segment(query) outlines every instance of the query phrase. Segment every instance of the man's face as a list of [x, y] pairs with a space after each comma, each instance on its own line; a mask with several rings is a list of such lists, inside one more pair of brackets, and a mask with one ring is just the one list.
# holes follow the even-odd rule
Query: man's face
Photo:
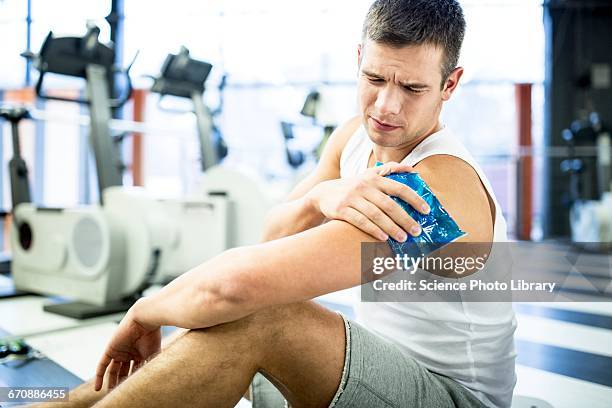
[[448, 84], [441, 90], [442, 79], [441, 68], [443, 53], [441, 49], [429, 45], [409, 46], [396, 48], [366, 40], [359, 52], [358, 100], [363, 122], [369, 136], [374, 143], [380, 146], [395, 148], [409, 147], [419, 142], [424, 137], [437, 130], [439, 116], [443, 100], [448, 99], [453, 88], [448, 91]]

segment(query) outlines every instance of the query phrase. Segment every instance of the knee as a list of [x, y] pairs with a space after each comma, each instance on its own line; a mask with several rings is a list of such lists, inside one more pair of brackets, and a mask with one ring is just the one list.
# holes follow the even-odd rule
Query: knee
[[187, 336], [204, 336], [208, 334], [227, 335], [233, 335], [239, 338], [246, 339], [251, 343], [258, 340], [269, 343], [281, 338], [294, 326], [307, 327], [314, 330], [318, 326], [323, 326], [337, 324], [338, 318], [337, 314], [312, 301], [306, 301], [277, 306], [266, 308], [237, 320], [208, 328], [190, 330]]
[[304, 301], [295, 303], [271, 307], [264, 309], [244, 318], [245, 327], [252, 330], [261, 331], [281, 331], [286, 328], [293, 325], [298, 325], [302, 327], [306, 324], [309, 326], [313, 326], [324, 323], [337, 314], [312, 301]]
[[255, 360], [261, 359], [264, 351], [282, 336], [282, 323], [284, 312], [280, 309], [274, 309], [257, 312], [237, 320], [206, 328], [188, 330], [168, 348], [172, 354], [173, 344], [180, 344], [182, 349], [191, 351], [202, 350], [202, 352], [210, 352], [218, 347], [222, 349], [231, 348], [237, 355], [248, 356]]

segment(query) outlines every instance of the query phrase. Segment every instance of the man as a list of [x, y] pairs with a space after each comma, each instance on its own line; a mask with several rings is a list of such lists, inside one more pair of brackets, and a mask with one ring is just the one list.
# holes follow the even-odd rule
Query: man
[[[455, 0], [376, 0], [369, 10], [358, 55], [358, 88], [360, 115], [339, 128], [330, 139], [315, 172], [296, 187], [287, 200], [270, 213], [262, 245], [232, 249], [182, 275], [159, 292], [136, 303], [121, 322], [98, 365], [95, 384], [87, 383], [70, 394], [73, 406], [96, 404], [101, 407], [178, 406], [233, 407], [247, 391], [257, 372], [270, 380], [292, 407], [454, 407], [509, 406], [515, 380], [513, 338], [515, 319], [509, 304], [479, 306], [465, 303], [409, 304], [362, 303], [358, 310], [359, 325], [308, 300], [320, 295], [360, 284], [360, 243], [386, 240], [389, 236], [404, 242], [408, 234], [419, 236], [421, 228], [389, 196], [398, 196], [423, 213], [430, 211], [424, 201], [408, 187], [381, 176], [390, 172], [417, 171], [466, 234], [462, 242], [489, 242], [505, 238], [505, 223], [487, 180], [472, 158], [439, 122], [441, 108], [454, 92], [464, 70], [456, 67], [465, 25], [461, 8]], [[188, 329], [160, 352], [160, 328], [164, 324]], [[264, 381], [255, 378], [252, 396], [256, 407]], [[375, 169], [376, 160], [387, 164]]]

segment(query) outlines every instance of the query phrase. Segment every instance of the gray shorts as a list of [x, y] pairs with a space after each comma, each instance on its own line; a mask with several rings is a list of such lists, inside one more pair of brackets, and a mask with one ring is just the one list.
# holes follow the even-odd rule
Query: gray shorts
[[[429, 371], [412, 358], [402, 353], [399, 348], [375, 335], [357, 323], [348, 320], [343, 316], [346, 329], [346, 348], [345, 363], [340, 385], [329, 408], [395, 408], [418, 407], [422, 408], [469, 407], [485, 408], [485, 406], [468, 390], [452, 379]], [[252, 408], [282, 408], [288, 406], [280, 392], [262, 374], [256, 374], [251, 385]]]

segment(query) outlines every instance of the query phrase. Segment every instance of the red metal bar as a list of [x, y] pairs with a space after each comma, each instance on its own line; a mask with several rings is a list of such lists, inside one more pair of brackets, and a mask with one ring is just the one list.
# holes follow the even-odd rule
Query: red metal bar
[[[133, 186], [144, 186], [143, 156], [144, 148], [142, 134], [140, 133], [134, 133], [132, 137], [132, 163], [131, 167], [133, 178]], [[144, 122], [147, 91], [143, 89], [137, 89], [133, 91], [132, 99], [133, 97], [133, 120], [139, 122]]]
[[[532, 84], [528, 83], [517, 83], [515, 87], [517, 122], [519, 153], [519, 158], [517, 162], [517, 223], [516, 230], [518, 239], [523, 240], [530, 240], [532, 225], [533, 175], [533, 157], [531, 156], [532, 140], [532, 112], [531, 114], [532, 104], [531, 98], [532, 92]], [[522, 153], [526, 151], [529, 152], [526, 156]]]

